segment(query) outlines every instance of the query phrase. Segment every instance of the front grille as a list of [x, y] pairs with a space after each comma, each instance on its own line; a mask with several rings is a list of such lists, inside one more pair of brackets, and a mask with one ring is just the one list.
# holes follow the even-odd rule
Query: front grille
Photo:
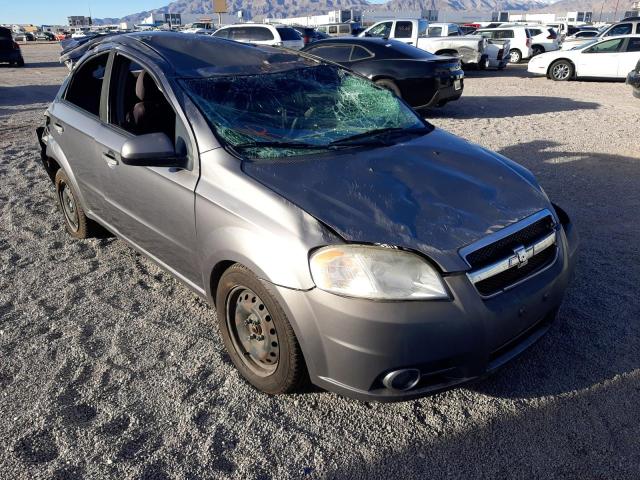
[[475, 284], [476, 288], [481, 295], [486, 296], [491, 296], [518, 282], [523, 279], [532, 275], [542, 270], [552, 263], [556, 256], [557, 250], [557, 246], [554, 245], [546, 249], [530, 258], [527, 264], [520, 268], [514, 267], [497, 274], [484, 280], [480, 281]]
[[467, 261], [473, 269], [479, 269], [503, 259], [513, 254], [514, 248], [521, 246], [527, 246], [532, 244], [554, 231], [554, 221], [550, 214], [516, 232], [470, 253], [466, 257]]

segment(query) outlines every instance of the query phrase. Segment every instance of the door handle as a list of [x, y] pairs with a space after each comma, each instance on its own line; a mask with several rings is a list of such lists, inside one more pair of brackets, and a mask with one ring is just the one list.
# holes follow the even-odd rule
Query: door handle
[[56, 122], [53, 125], [55, 129], [58, 133], [58, 134], [62, 134], [64, 131], [64, 127], [60, 124]]
[[103, 159], [110, 168], [112, 168], [118, 165], [119, 163], [116, 157], [114, 152], [110, 151], [109, 152], [103, 153], [102, 156]]

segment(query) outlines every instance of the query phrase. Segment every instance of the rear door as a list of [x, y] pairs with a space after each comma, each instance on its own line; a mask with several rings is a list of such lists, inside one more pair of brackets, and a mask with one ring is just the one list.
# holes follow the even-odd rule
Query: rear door
[[623, 50], [620, 55], [619, 67], [617, 76], [624, 79], [637, 65], [640, 58], [640, 37], [636, 37], [634, 38], [628, 38], [626, 44], [623, 48]]
[[[164, 88], [157, 88], [161, 84], [147, 68], [123, 54], [116, 54], [108, 87], [108, 107], [104, 125], [96, 133], [96, 143], [100, 154], [108, 168], [103, 184], [106, 201], [106, 220], [110, 226], [148, 254], [165, 265], [192, 284], [199, 285], [201, 281], [200, 269], [194, 254], [196, 250], [195, 218], [194, 214], [195, 190], [199, 175], [199, 166], [195, 143], [183, 117], [168, 99]], [[122, 147], [126, 141], [140, 135], [157, 132], [164, 133], [174, 142], [177, 153], [189, 156], [191, 169], [179, 169], [171, 167], [149, 167], [125, 165], [121, 160]], [[148, 78], [140, 80], [143, 75]]]
[[101, 218], [104, 214], [105, 206], [102, 190], [102, 181], [108, 170], [100, 155], [96, 152], [94, 139], [101, 126], [100, 113], [101, 99], [105, 82], [104, 81], [110, 53], [105, 52], [87, 59], [72, 72], [62, 99], [54, 103], [49, 111], [51, 117], [49, 127], [50, 133], [66, 157], [71, 169], [67, 174], [75, 178], [84, 207], [90, 214]]
[[413, 22], [409, 21], [396, 21], [394, 27], [394, 33], [392, 38], [399, 41], [413, 45], [415, 45], [415, 40], [414, 35], [418, 36], [417, 33], [413, 31]]
[[619, 64], [621, 56], [621, 49], [624, 43], [624, 38], [619, 38], [602, 41], [581, 51], [576, 60], [576, 68], [578, 76], [587, 77], [599, 77], [614, 78], [618, 76]]

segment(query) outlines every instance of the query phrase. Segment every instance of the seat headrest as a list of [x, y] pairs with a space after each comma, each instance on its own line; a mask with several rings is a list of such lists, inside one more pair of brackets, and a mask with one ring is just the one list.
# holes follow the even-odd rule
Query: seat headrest
[[140, 101], [144, 101], [153, 100], [157, 99], [161, 97], [161, 93], [155, 83], [152, 77], [145, 70], [138, 75], [136, 82], [136, 95]]

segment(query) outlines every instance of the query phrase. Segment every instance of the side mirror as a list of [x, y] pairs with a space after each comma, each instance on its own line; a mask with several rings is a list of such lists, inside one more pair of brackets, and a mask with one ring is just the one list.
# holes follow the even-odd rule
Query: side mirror
[[150, 134], [140, 135], [125, 142], [122, 148], [121, 155], [122, 163], [131, 166], [166, 167], [186, 168], [188, 163], [188, 159], [185, 155], [181, 155], [176, 152], [174, 145], [167, 135], [163, 133], [152, 133]]

